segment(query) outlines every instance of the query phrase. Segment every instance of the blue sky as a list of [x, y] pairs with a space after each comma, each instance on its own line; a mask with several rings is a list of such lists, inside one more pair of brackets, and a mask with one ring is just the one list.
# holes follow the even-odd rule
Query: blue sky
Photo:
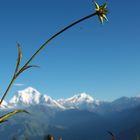
[[[45, 49], [41, 51], [32, 63], [40, 66], [40, 68], [29, 70], [22, 74], [15, 82], [15, 84], [24, 84], [24, 86], [12, 86], [12, 87], [6, 99], [11, 98], [17, 90], [20, 90], [30, 86], [34, 87], [42, 93], [47, 94], [56, 99], [61, 98], [66, 98], [81, 92], [86, 92], [94, 97], [94, 98], [104, 100], [112, 100], [121, 96], [135, 96], [140, 94], [140, 26], [139, 28], [140, 22], [139, 10], [140, 1], [136, 0], [130, 1], [123, 0], [125, 1], [118, 0], [116, 1], [110, 0], [108, 7], [109, 11], [108, 16], [109, 22], [106, 22], [103, 27], [99, 22], [97, 17], [94, 17], [70, 29], [51, 42]], [[0, 0], [0, 69], [0, 85], [1, 96], [2, 96], [12, 76], [15, 67], [17, 56], [17, 52], [16, 43], [19, 42], [22, 47], [23, 55], [22, 66], [26, 61], [39, 47], [47, 39], [65, 26], [82, 17], [94, 12], [94, 7], [91, 2], [91, 0], [59, 0], [61, 1], [53, 0], [37, 0], [39, 1], [27, 0], [22, 1], [16, 0]], [[105, 2], [103, 0], [96, 1], [101, 4]]]

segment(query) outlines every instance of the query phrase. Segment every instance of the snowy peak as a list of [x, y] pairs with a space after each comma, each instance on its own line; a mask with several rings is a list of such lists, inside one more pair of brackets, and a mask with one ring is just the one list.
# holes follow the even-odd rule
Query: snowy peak
[[76, 103], [81, 103], [85, 102], [92, 103], [94, 100], [91, 96], [85, 93], [82, 93], [80, 94], [72, 96], [74, 97], [68, 98], [65, 100], [64, 99], [65, 102]]
[[73, 97], [65, 99], [62, 99], [58, 100], [59, 103], [64, 106], [68, 108], [72, 108], [85, 109], [91, 110], [92, 109], [98, 104], [98, 101], [93, 99], [94, 98], [89, 95], [85, 93], [80, 93], [82, 94], [74, 95]]
[[17, 104], [21, 105], [26, 104], [26, 105], [35, 104], [39, 104], [42, 96], [41, 95], [37, 90], [31, 87], [29, 87], [25, 89], [17, 92], [9, 102], [11, 104]]
[[94, 101], [93, 97], [92, 97], [89, 95], [85, 93], [81, 93], [81, 94], [73, 96], [73, 100], [75, 100], [75, 102], [85, 102], [92, 103]]
[[62, 108], [60, 109], [64, 108], [63, 106], [58, 103], [50, 97], [46, 95], [44, 95], [39, 92], [35, 89], [31, 87], [29, 87], [25, 89], [17, 92], [9, 102], [9, 106], [12, 107], [24, 106], [35, 105], [44, 105], [55, 108]]

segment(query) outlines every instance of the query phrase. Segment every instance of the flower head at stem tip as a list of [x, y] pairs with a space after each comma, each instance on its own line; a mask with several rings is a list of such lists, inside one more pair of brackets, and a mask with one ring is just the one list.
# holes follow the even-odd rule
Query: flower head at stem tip
[[95, 10], [101, 23], [103, 24], [105, 19], [107, 22], [108, 20], [106, 16], [108, 11], [107, 9], [107, 6], [108, 2], [106, 1], [107, 2], [100, 6], [99, 6], [95, 0], [94, 2], [95, 6]]

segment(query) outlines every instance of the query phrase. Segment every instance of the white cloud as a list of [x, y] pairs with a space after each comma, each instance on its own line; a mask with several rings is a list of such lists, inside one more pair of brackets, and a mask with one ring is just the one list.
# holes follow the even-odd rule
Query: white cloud
[[14, 86], [24, 86], [24, 84], [19, 83], [15, 83]]

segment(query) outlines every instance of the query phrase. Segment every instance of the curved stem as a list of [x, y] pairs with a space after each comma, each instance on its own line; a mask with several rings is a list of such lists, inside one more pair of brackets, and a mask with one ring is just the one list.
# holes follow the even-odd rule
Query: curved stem
[[1, 105], [5, 97], [10, 89], [16, 78], [15, 75], [14, 75], [11, 80], [3, 96], [2, 95], [2, 99], [0, 101], [0, 105]]
[[95, 13], [93, 13], [76, 21], [69, 25], [64, 28], [58, 32], [48, 39], [45, 43], [40, 46], [40, 47], [30, 58], [20, 70], [15, 74], [14, 75], [8, 86], [8, 87], [5, 92], [4, 95], [3, 95], [1, 100], [0, 101], [0, 105], [1, 105], [3, 101], [11, 87], [16, 78], [20, 75], [25, 67], [28, 66], [28, 65], [35, 57], [41, 50], [47, 46], [50, 41], [51, 41], [59, 35], [73, 26], [83, 21], [92, 17], [96, 15], [98, 15], [96, 11]]
[[23, 67], [27, 66], [34, 58], [44, 47], [46, 47], [47, 44], [59, 35], [73, 26], [83, 21], [96, 15], [97, 15], [96, 11], [95, 13], [89, 15], [78, 20], [64, 28], [55, 34], [51, 37], [43, 44], [41, 46], [31, 57], [26, 63]]

